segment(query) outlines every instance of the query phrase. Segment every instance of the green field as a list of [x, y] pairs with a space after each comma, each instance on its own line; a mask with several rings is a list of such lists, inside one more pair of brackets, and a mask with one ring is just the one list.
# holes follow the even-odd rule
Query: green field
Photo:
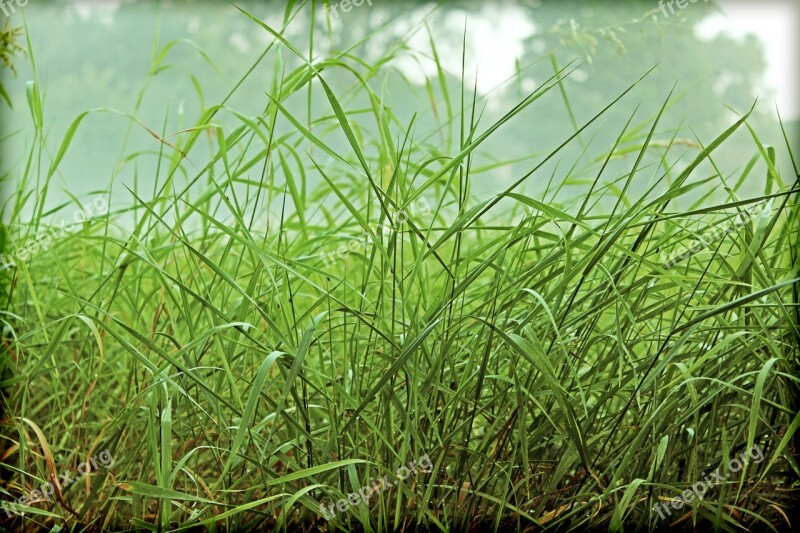
[[[350, 50], [318, 50], [309, 62], [305, 44], [285, 38], [286, 31], [245, 12], [238, 14], [265, 33], [270, 43], [221, 100], [197, 103], [201, 111], [176, 130], [137, 120], [137, 112], [87, 111], [64, 130], [49, 128], [47, 89], [37, 75], [27, 85], [26, 131], [3, 136], [27, 135], [26, 150], [4, 163], [2, 250], [2, 423], [0, 447], [0, 530], [175, 531], [359, 531], [720, 530], [784, 530], [797, 523], [798, 357], [800, 353], [800, 234], [798, 157], [785, 127], [780, 145], [763, 143], [749, 109], [741, 109], [713, 136], [688, 139], [665, 125], [676, 100], [693, 98], [665, 87], [654, 113], [640, 111], [633, 93], [650, 74], [645, 66], [588, 115], [569, 113], [575, 122], [521, 162], [527, 169], [489, 194], [473, 190], [512, 162], [486, 155], [494, 137], [546, 101], [569, 108], [578, 96], [564, 87], [577, 65], [546, 57], [552, 75], [494, 117], [466, 82], [451, 91], [441, 70], [426, 87], [431, 107], [395, 114], [391, 93], [381, 82], [386, 60], [366, 61]], [[141, 158], [155, 164], [155, 173], [135, 186], [95, 187], [90, 194], [48, 201], [83, 128], [98, 116], [124, 123], [130, 134], [149, 139], [148, 150], [120, 153], [119, 167], [135, 168]], [[264, 106], [233, 109], [238, 87], [254, 76], [264, 79]], [[36, 51], [22, 32], [15, 61], [36, 66]], [[169, 56], [169, 44], [153, 53], [153, 77]], [[735, 139], [737, 160], [716, 158]], [[429, 131], [416, 125], [433, 117], [438, 126]]]

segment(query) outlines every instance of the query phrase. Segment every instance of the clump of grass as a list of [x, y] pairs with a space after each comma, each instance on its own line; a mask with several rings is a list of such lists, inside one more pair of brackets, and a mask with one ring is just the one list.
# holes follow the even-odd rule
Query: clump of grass
[[[13, 61], [17, 54], [24, 53], [24, 48], [17, 42], [22, 33], [22, 28], [15, 28], [10, 26], [8, 17], [6, 18], [0, 31], [0, 67], [8, 69], [16, 76], [17, 71]], [[0, 83], [0, 97], [4, 100], [6, 104], [11, 105], [9, 97], [2, 83]]]
[[[469, 193], [483, 141], [550, 91], [557, 90], [570, 69], [560, 70], [494, 124], [481, 125], [478, 99], [462, 92], [442, 118], [444, 131], [458, 131], [446, 153], [415, 137], [414, 122], [402, 124], [370, 82], [381, 72], [352, 60], [347, 51], [310, 61], [277, 30], [253, 18], [274, 40], [245, 78], [267, 57], [276, 58], [268, 108], [256, 117], [234, 113], [241, 124], [228, 130], [214, 123], [227, 101], [206, 110], [193, 128], [161, 141], [159, 173], [152, 196], [130, 189], [131, 205], [76, 225], [50, 247], [8, 270], [4, 336], [2, 498], [13, 500], [104, 449], [112, 451], [114, 466], [58, 490], [52, 501], [31, 503], [7, 524], [148, 530], [333, 529], [349, 530], [597, 527], [782, 528], [794, 493], [798, 333], [798, 182], [780, 177], [775, 152], [752, 133], [753, 156], [737, 177], [715, 172], [714, 151], [736, 131], [749, 128], [747, 112], [677, 168], [670, 161], [672, 142], [657, 129], [670, 95], [658, 115], [639, 123], [634, 110], [604, 157], [582, 170], [542, 177], [542, 169], [637, 84], [633, 84], [500, 193], [479, 201]], [[26, 167], [18, 185], [6, 242], [20, 243], [43, 229], [49, 216], [70, 211], [80, 200], [45, 211], [46, 191], [84, 114], [49, 153], [42, 127], [42, 103], [34, 84], [31, 103], [37, 134], [30, 154], [54, 153], [51, 165]], [[336, 501], [426, 453], [434, 467], [325, 523], [319, 505]], [[770, 216], [749, 220], [703, 250], [668, 268], [679, 248], [753, 205], [771, 202]], [[672, 499], [719, 467], [727, 481], [664, 522], [652, 509], [656, 502]], [[355, 110], [325, 80], [337, 71], [349, 74], [366, 107]], [[371, 244], [325, 265], [319, 254], [365, 233]], [[321, 116], [296, 117], [287, 102], [306, 96], [327, 104]], [[766, 459], [729, 474], [728, 461], [757, 444]], [[581, 197], [560, 201], [561, 183], [588, 178], [590, 189]], [[211, 158], [203, 165], [188, 162], [199, 138], [209, 132]], [[550, 179], [544, 197], [528, 195], [520, 186], [530, 179]], [[740, 198], [742, 183], [756, 178], [764, 185], [762, 196]], [[432, 211], [394, 218], [423, 197]], [[685, 210], [675, 206], [710, 186], [716, 196], [700, 196]], [[280, 49], [299, 59], [289, 73]], [[618, 159], [625, 161], [625, 172], [608, 175]], [[35, 216], [24, 221], [20, 213], [29, 201]], [[306, 185], [309, 175], [322, 180], [316, 192]]]

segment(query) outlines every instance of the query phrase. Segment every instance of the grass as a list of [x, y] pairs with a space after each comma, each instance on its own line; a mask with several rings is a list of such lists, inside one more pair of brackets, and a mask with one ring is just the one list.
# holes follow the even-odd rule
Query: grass
[[[744, 113], [714, 140], [695, 140], [691, 162], [671, 158], [681, 140], [658, 129], [673, 100], [670, 92], [658, 114], [641, 120], [633, 108], [603, 158], [546, 175], [547, 166], [568, 146], [590, 144], [591, 131], [608, 109], [625, 105], [636, 82], [567, 137], [502, 192], [481, 200], [470, 189], [493, 169], [479, 168], [482, 142], [549, 91], [570, 102], [561, 82], [574, 66], [555, 67], [555, 74], [494, 124], [482, 124], [483, 113], [475, 94], [450, 95], [442, 76], [427, 89], [447, 95], [437, 114], [441, 129], [420, 140], [375, 87], [383, 67], [357, 62], [347, 51], [320, 56], [312, 62], [273, 28], [245, 13], [274, 40], [221, 104], [206, 109], [195, 125], [178, 134], [146, 130], [159, 141], [154, 189], [128, 189], [130, 204], [67, 226], [66, 234], [1, 274], [5, 281], [1, 498], [10, 502], [107, 449], [115, 462], [70, 485], [55, 487], [53, 499], [15, 507], [26, 515], [0, 518], [7, 529], [66, 527], [90, 530], [303, 530], [640, 529], [781, 529], [787, 527], [797, 495], [798, 287], [798, 180], [779, 176], [778, 153], [797, 168], [787, 139], [785, 150], [763, 145]], [[37, 79], [28, 86], [34, 138], [24, 167], [14, 171], [15, 194], [4, 207], [6, 254], [47, 229], [50, 219], [69, 219], [88, 199], [46, 208], [47, 192], [81, 122], [101, 110], [81, 115], [57, 144], [45, 136], [46, 111]], [[325, 522], [319, 509], [427, 454], [433, 467]], [[241, 83], [270, 58], [275, 63], [266, 109], [255, 117], [225, 107]], [[726, 481], [664, 520], [652, 508], [671, 499], [718, 469]], [[714, 151], [735, 133], [749, 133], [753, 147], [734, 176], [719, 172]], [[669, 268], [664, 263], [717, 226], [732, 227], [739, 213], [771, 201], [768, 216], [752, 218]], [[366, 234], [369, 244], [328, 265], [319, 256]], [[289, 111], [291, 98], [326, 104], [320, 116], [295, 116]], [[730, 460], [758, 445], [765, 459], [729, 472]], [[559, 193], [572, 179], [587, 182], [589, 193], [564, 201]], [[347, 99], [325, 81], [336, 73], [352, 76]], [[523, 185], [532, 178], [549, 182], [542, 198], [525, 194]], [[757, 181], [764, 193], [741, 198], [742, 186]], [[214, 122], [226, 114], [239, 122], [228, 130]], [[432, 210], [408, 210], [423, 198]], [[135, 114], [121, 114], [138, 130]]]

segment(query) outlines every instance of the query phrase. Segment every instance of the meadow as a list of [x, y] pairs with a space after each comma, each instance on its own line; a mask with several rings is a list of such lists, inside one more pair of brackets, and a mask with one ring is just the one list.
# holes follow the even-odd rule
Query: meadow
[[[764, 143], [745, 108], [712, 137], [687, 140], [663, 125], [676, 99], [692, 97], [666, 89], [655, 113], [642, 112], [630, 95], [650, 73], [648, 66], [546, 149], [523, 160], [528, 168], [493, 194], [474, 195], [473, 188], [510, 162], [486, 160], [484, 149], [497, 133], [554, 94], [570, 108], [565, 82], [577, 65], [552, 63], [552, 75], [488, 122], [482, 100], [466, 82], [454, 94], [440, 75], [427, 85], [433, 107], [400, 117], [380, 79], [390, 55], [368, 63], [349, 50], [306, 52], [314, 44], [293, 42], [284, 35], [295, 11], [290, 1], [281, 26], [274, 26], [243, 10], [239, 13], [267, 35], [269, 44], [223, 99], [211, 105], [197, 88], [202, 111], [178, 132], [144, 123], [134, 113], [92, 108], [77, 117], [64, 132], [49, 129], [46, 89], [37, 76], [26, 87], [30, 142], [3, 176], [7, 194], [2, 203], [2, 425], [0, 445], [0, 530], [111, 531], [367, 531], [784, 530], [797, 522], [798, 357], [800, 353], [800, 233], [798, 156], [785, 129], [781, 146]], [[155, 162], [155, 177], [146, 187], [118, 185], [53, 203], [49, 196], [80, 131], [98, 115], [111, 116], [151, 142], [151, 150], [120, 153], [119, 167], [135, 167], [140, 159]], [[266, 73], [265, 107], [256, 113], [230, 106], [241, 83]], [[748, 140], [729, 173], [716, 157], [736, 135]], [[586, 155], [600, 124], [613, 141], [598, 157]], [[164, 67], [174, 42], [154, 50], [151, 77]], [[430, 131], [416, 127], [421, 115], [435, 116], [439, 126]], [[543, 195], [524, 189], [532, 180], [545, 185]], [[23, 46], [36, 72], [36, 50]], [[561, 194], [577, 182], [583, 194]], [[611, 109], [627, 118], [605, 121]]]

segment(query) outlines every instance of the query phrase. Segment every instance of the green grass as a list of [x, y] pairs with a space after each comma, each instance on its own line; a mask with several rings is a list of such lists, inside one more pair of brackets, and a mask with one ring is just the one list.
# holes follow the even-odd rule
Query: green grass
[[[244, 78], [274, 61], [267, 108], [255, 116], [219, 105], [205, 109], [195, 126], [179, 134], [158, 133], [156, 188], [129, 190], [130, 204], [70, 226], [65, 235], [5, 272], [3, 406], [0, 499], [12, 500], [108, 448], [114, 465], [57, 491], [57, 501], [30, 503], [24, 517], [0, 518], [12, 530], [31, 524], [104, 530], [255, 529], [390, 530], [395, 529], [651, 529], [675, 522], [684, 529], [784, 529], [796, 494], [798, 315], [798, 180], [792, 151], [764, 146], [744, 114], [715, 139], [696, 139], [690, 148], [658, 127], [672, 94], [656, 116], [640, 118], [626, 97], [631, 86], [555, 146], [501, 193], [483, 199], [471, 193], [472, 181], [491, 177], [492, 167], [479, 168], [482, 142], [551, 90], [570, 100], [560, 81], [575, 66], [555, 67], [555, 74], [494, 124], [486, 124], [474, 94], [449, 95], [442, 75], [427, 86], [431, 94], [448, 95], [437, 108], [441, 129], [423, 140], [397, 117], [380, 89], [381, 64], [365, 65], [343, 51], [308, 61], [278, 30], [252, 19], [275, 39]], [[14, 195], [4, 206], [6, 254], [46, 230], [49, 220], [66, 220], [90, 198], [47, 208], [47, 192], [81, 122], [100, 110], [83, 116], [55, 143], [45, 135], [47, 114], [37, 79], [28, 86], [34, 138], [24, 166], [13, 171]], [[591, 143], [589, 134], [610, 106], [632, 108], [605, 157], [553, 172], [548, 166], [568, 145]], [[426, 454], [433, 467], [325, 523], [319, 503], [330, 503]], [[726, 482], [664, 521], [651, 509], [656, 502], [672, 499], [720, 467]], [[733, 226], [737, 215], [771, 200], [769, 216], [749, 220], [668, 269], [664, 262], [714, 228]], [[722, 175], [715, 164], [714, 151], [736, 132], [752, 135], [752, 147], [735, 175]], [[366, 234], [369, 242], [328, 266], [319, 255]], [[729, 474], [728, 461], [757, 444], [765, 459]], [[326, 104], [320, 115], [292, 116], [288, 103], [292, 98]], [[577, 180], [586, 183], [589, 193], [564, 201], [562, 187]], [[531, 197], [522, 186], [533, 179], [549, 183], [544, 197]], [[325, 83], [334, 74], [353, 80], [346, 95]], [[755, 181], [764, 194], [741, 198], [742, 184]], [[789, 157], [796, 176], [780, 177], [778, 159]], [[239, 120], [233, 129], [217, 125], [222, 114]], [[676, 146], [691, 156], [675, 164]], [[409, 210], [422, 199], [432, 210]]]

